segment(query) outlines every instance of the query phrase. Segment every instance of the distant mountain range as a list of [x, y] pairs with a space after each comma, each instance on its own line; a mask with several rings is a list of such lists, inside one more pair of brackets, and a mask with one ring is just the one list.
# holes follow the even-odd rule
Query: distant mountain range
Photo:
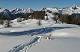
[[0, 13], [5, 11], [6, 12], [10, 12], [14, 14], [21, 13], [32, 13], [34, 11], [30, 8], [27, 9], [17, 8], [11, 10], [0, 8]]
[[[74, 13], [80, 13], [80, 7], [76, 5], [74, 6], [62, 8], [45, 8], [41, 9], [42, 11], [49, 12], [51, 11], [53, 13], [57, 12], [58, 13], [65, 14], [69, 14], [70, 15]], [[15, 18], [16, 17], [15, 14], [21, 14], [24, 13], [22, 14], [29, 13], [33, 13], [34, 11], [34, 10], [30, 8], [24, 9], [20, 8], [10, 9], [12, 10], [1, 8], [0, 9], [0, 14], [4, 15], [5, 16], [12, 17], [10, 18]]]
[[[7, 9], [0, 8], [0, 17], [1, 17], [9, 19], [8, 18], [14, 19], [19, 15], [27, 13], [33, 13], [33, 10], [30, 8], [26, 9], [16, 8], [11, 10]], [[17, 15], [17, 16], [16, 17], [16, 15]]]
[[[57, 12], [62, 11], [62, 14], [67, 14], [76, 13], [80, 13], [80, 7], [76, 5], [74, 6], [62, 8], [55, 8], [57, 7], [53, 8], [44, 8], [45, 12], [47, 10], [49, 10], [53, 12]], [[30, 8], [25, 9], [19, 8], [15, 8], [10, 10], [8, 9], [0, 8], [0, 13], [5, 11], [6, 12], [11, 12], [12, 14], [23, 13], [32, 13], [34, 10]], [[43, 10], [42, 8], [41, 10]]]

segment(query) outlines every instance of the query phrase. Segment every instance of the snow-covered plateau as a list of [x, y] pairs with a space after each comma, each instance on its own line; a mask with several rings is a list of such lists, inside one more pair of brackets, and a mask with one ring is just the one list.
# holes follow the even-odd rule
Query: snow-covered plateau
[[4, 26], [2, 25], [0, 25], [0, 52], [80, 52], [80, 31], [79, 33], [80, 29], [79, 25], [69, 24], [64, 24], [66, 23], [62, 24], [55, 24], [55, 21], [47, 20], [41, 20], [41, 24], [40, 26], [36, 23], [40, 20], [32, 19], [26, 20], [21, 22], [17, 22], [17, 21], [16, 19], [11, 21], [14, 23], [10, 24], [13, 26], [9, 28], [4, 28]]

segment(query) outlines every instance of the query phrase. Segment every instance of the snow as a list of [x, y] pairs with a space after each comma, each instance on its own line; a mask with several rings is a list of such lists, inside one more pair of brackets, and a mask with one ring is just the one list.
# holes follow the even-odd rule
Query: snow
[[16, 46], [9, 51], [10, 52], [18, 52], [22, 50], [22, 51], [26, 51], [23, 49], [27, 46], [26, 50], [28, 47], [29, 49], [29, 45], [31, 47], [33, 43], [38, 42], [36, 41], [40, 38], [38, 37], [33, 38], [32, 41], [31, 39], [29, 43], [25, 43], [25, 42], [17, 46]]
[[[55, 24], [55, 21], [49, 20], [41, 20], [41, 24], [43, 25], [40, 26], [36, 23], [40, 20], [33, 19], [29, 19], [21, 22], [17, 22], [17, 19], [14, 20], [13, 19], [11, 25], [13, 26], [9, 28], [4, 28], [3, 25], [0, 25], [0, 52], [7, 52], [11, 50], [14, 51], [14, 47], [18, 46], [19, 44], [19, 47], [18, 48], [22, 48], [23, 49], [20, 50], [18, 49], [18, 51], [27, 50], [25, 49], [28, 48], [29, 48], [28, 51], [29, 52], [33, 52], [31, 51], [36, 52], [44, 52], [42, 51], [47, 52], [54, 52], [52, 51], [56, 52], [60, 51], [61, 52], [74, 52], [78, 50], [79, 51], [80, 51], [79, 47], [80, 49], [79, 43], [80, 45], [80, 38], [79, 34], [80, 28], [78, 25], [70, 24]], [[29, 45], [30, 47], [30, 48], [28, 47], [27, 46], [27, 43], [30, 43], [30, 40], [35, 40], [34, 39], [35, 36], [41, 38], [36, 41], [35, 42], [35, 43], [32, 41], [33, 43]], [[51, 33], [51, 37], [54, 39], [50, 40], [45, 40], [47, 39], [43, 37], [48, 37], [48, 35], [50, 35]], [[24, 44], [26, 46], [23, 46]], [[17, 50], [16, 47], [15, 50]], [[66, 38], [67, 36], [67, 40]], [[32, 35], [34, 36], [31, 36]], [[37, 42], [39, 43], [36, 43]], [[22, 47], [25, 47], [23, 48]]]
[[[62, 10], [62, 14], [69, 14], [70, 15], [74, 13], [79, 13], [80, 15], [80, 7], [78, 6], [71, 6], [73, 7], [69, 7]], [[75, 8], [76, 7], [76, 9], [72, 9]]]
[[14, 14], [21, 13], [33, 13], [33, 10], [30, 8], [25, 9], [21, 8], [15, 8], [9, 11]]
[[[49, 20], [40, 20], [41, 24], [40, 27], [38, 24], [39, 20], [33, 19], [29, 19], [21, 22], [17, 22], [17, 19], [15, 19], [11, 21], [12, 23], [11, 22], [12, 27], [6, 28], [4, 28], [4, 25], [0, 25], [0, 52], [7, 52], [11, 51], [13, 52], [17, 52], [16, 50], [18, 50], [18, 52], [22, 52], [24, 51], [22, 50], [27, 50], [29, 52], [80, 52], [80, 31], [79, 33], [80, 29], [80, 26], [78, 25], [62, 23], [56, 23], [52, 18], [54, 17], [53, 13], [58, 12], [60, 11], [58, 10], [62, 10], [62, 14], [70, 14], [70, 15], [74, 13], [80, 13], [80, 7], [76, 6], [78, 8], [74, 10], [73, 8], [74, 6], [73, 7], [65, 8], [66, 9], [51, 8], [47, 8], [45, 9], [46, 13], [48, 16]], [[5, 9], [8, 10], [8, 11], [4, 11], [6, 10], [4, 9], [0, 9], [0, 12], [4, 12], [3, 11], [7, 12], [6, 15], [8, 12], [10, 13], [11, 12], [15, 14], [20, 13], [31, 13], [34, 11], [30, 8], [26, 9], [18, 8], [16, 8], [11, 10]], [[47, 12], [47, 10], [52, 11], [51, 13]]]
[[52, 36], [59, 37], [75, 37], [80, 38], [80, 31], [79, 33], [80, 29], [80, 28], [71, 28], [69, 29], [65, 29], [57, 30], [53, 32], [52, 31]]
[[26, 20], [21, 22], [17, 22], [17, 19], [16, 19], [11, 21], [14, 23], [10, 24], [13, 26], [10, 28], [3, 28], [2, 24], [1, 27], [0, 32], [3, 33], [18, 32], [26, 31], [30, 30], [35, 29], [37, 29], [49, 27], [55, 27], [56, 28], [57, 27], [62, 28], [66, 28], [79, 27], [78, 25], [68, 24], [55, 24], [55, 21], [46, 20], [48, 21], [44, 20], [41, 20], [41, 24], [43, 25], [40, 26], [36, 23], [40, 20], [32, 19]]
[[1, 7], [0, 12], [2, 12], [6, 9], [2, 9]]
[[56, 8], [46, 8], [46, 10], [49, 10], [53, 12], [53, 13], [58, 12], [58, 9]]
[[64, 29], [56, 30], [50, 33], [52, 35], [50, 36], [54, 36], [52, 37], [55, 39], [51, 40], [42, 39], [38, 45], [34, 46], [32, 46], [28, 52], [33, 52], [31, 51], [36, 52], [44, 52], [42, 51], [47, 52], [80, 52], [80, 48], [79, 50], [80, 46], [80, 34], [79, 30], [80, 32], [80, 27], [76, 28], [72, 28]]
[[60, 39], [49, 40], [45, 40], [43, 39], [38, 45], [34, 46], [31, 47], [28, 52], [80, 52], [80, 48], [79, 50], [80, 46], [80, 39], [74, 38], [67, 38], [69, 39], [60, 38], [62, 39], [58, 38]]
[[48, 17], [49, 20], [53, 20], [54, 16], [55, 17], [52, 13], [47, 12], [45, 13], [49, 16]]
[[25, 42], [30, 42], [28, 41], [32, 38], [28, 36], [4, 36], [0, 35], [0, 52], [7, 52], [13, 47], [17, 45]]
[[[55, 8], [57, 7], [49, 8], [45, 8], [44, 12], [45, 10], [47, 13], [47, 9], [48, 10], [52, 12], [50, 13], [56, 13], [54, 12], [59, 13], [59, 11], [62, 11], [60, 13], [65, 14], [69, 14], [70, 15], [74, 13], [79, 13], [80, 15], [80, 7], [76, 5], [74, 6], [62, 8]], [[30, 8], [25, 9], [21, 8], [15, 8], [13, 9], [6, 9], [8, 10], [12, 13], [11, 14], [24, 13], [33, 13], [34, 10]], [[0, 12], [3, 12], [5, 9], [4, 8], [0, 8]], [[73, 8], [77, 7], [76, 8], [76, 9]], [[49, 15], [52, 16], [51, 14]]]

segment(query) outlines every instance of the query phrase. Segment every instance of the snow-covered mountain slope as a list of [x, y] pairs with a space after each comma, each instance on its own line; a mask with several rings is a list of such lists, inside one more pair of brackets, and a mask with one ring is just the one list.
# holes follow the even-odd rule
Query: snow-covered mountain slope
[[[17, 14], [18, 16], [20, 15], [20, 16], [26, 13], [33, 13], [33, 10], [30, 8], [25, 9], [17, 8], [11, 10], [2, 8], [0, 8], [0, 15], [3, 16], [5, 16], [3, 17], [9, 19], [7, 18], [12, 19], [13, 19], [17, 18]], [[19, 14], [19, 15], [18, 15], [18, 14]]]
[[53, 13], [58, 12], [58, 9], [56, 8], [46, 8], [45, 11], [49, 11], [48, 10], [52, 12]]
[[8, 19], [14, 19], [15, 17], [15, 16], [11, 14], [11, 12], [7, 9], [0, 9], [0, 15], [3, 16], [4, 20], [5, 18]]
[[0, 13], [5, 13], [3, 14], [7, 13], [6, 14], [11, 12], [7, 9], [0, 9]]
[[47, 11], [45, 12], [55, 13], [68, 14], [70, 15], [74, 13], [80, 13], [80, 6], [74, 5], [74, 6], [62, 8], [44, 8], [41, 10]]
[[33, 13], [34, 10], [30, 8], [28, 8], [26, 13]]
[[33, 13], [33, 10], [30, 8], [24, 9], [20, 8], [16, 8], [14, 9], [13, 10], [12, 8], [11, 13], [15, 14], [20, 13]]
[[71, 7], [65, 8], [62, 10], [62, 14], [69, 14], [70, 15], [74, 13], [80, 13], [80, 7], [76, 5], [77, 6], [73, 6]]
[[[54, 12], [59, 13], [66, 14], [70, 14], [70, 15], [74, 13], [80, 13], [80, 7], [76, 5], [75, 6], [67, 7], [61, 9], [59, 8], [43, 8], [42, 11], [45, 11], [51, 13], [56, 13]], [[6, 9], [8, 10], [12, 13], [14, 14], [21, 13], [33, 13], [34, 10], [30, 8], [25, 9], [21, 8], [15, 8], [13, 9]], [[3, 12], [5, 9], [4, 8], [0, 8], [0, 12]]]
[[0, 14], [2, 11], [3, 13], [5, 9], [6, 10], [14, 14], [21, 13], [33, 13], [34, 10], [30, 8], [25, 9], [21, 8], [17, 8], [11, 9], [0, 8]]
[[0, 7], [0, 12], [3, 12], [3, 10], [6, 10], [1, 8]]
[[[54, 13], [60, 13], [60, 14], [69, 14], [70, 15], [74, 13], [80, 13], [80, 7], [79, 6], [71, 6], [71, 7], [63, 8], [61, 9], [61, 8], [44, 8], [41, 11], [45, 11], [45, 14], [47, 14], [48, 18], [51, 20], [52, 18], [55, 17]], [[20, 14], [22, 15], [26, 13], [33, 13], [35, 11], [32, 9], [31, 8], [23, 9], [23, 8], [15, 8], [15, 9], [4, 9], [4, 8], [0, 8], [0, 13], [4, 13], [5, 15], [10, 16], [11, 18], [13, 17], [13, 18], [16, 18], [17, 17], [17, 14], [19, 16]], [[15, 15], [16, 14], [16, 15]], [[19, 14], [19, 15], [18, 14]]]
[[46, 12], [44, 13], [48, 16], [45, 16], [45, 20], [47, 17], [48, 19], [53, 21], [54, 16], [55, 17], [53, 13], [56, 13], [54, 12], [58, 13], [58, 9], [56, 8], [44, 8], [41, 10]]

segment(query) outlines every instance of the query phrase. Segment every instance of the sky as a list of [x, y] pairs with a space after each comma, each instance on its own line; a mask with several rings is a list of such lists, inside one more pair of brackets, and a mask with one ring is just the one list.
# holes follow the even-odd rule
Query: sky
[[80, 5], [80, 0], [0, 0], [0, 7], [3, 8], [31, 8], [36, 9], [46, 7], [57, 7], [61, 8], [71, 6], [75, 4], [78, 5]]

